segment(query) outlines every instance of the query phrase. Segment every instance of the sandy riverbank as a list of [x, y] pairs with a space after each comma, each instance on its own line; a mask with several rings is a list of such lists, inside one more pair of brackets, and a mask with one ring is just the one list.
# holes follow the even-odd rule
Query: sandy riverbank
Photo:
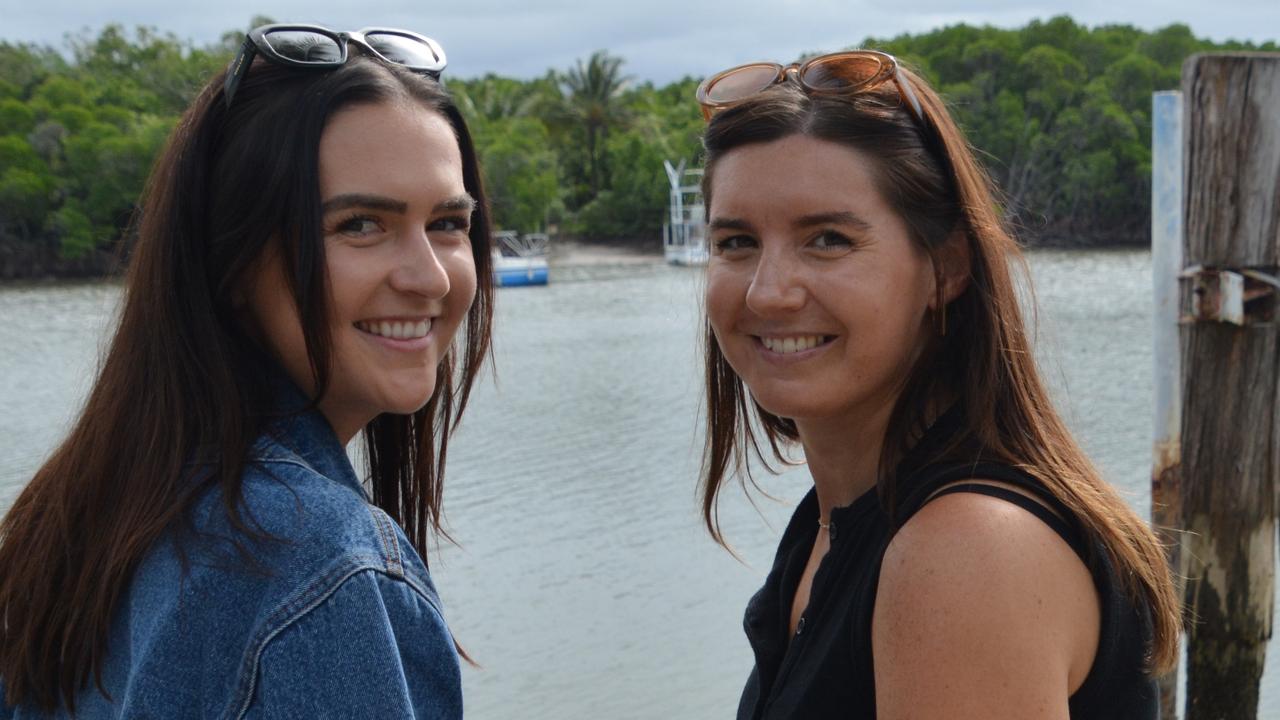
[[550, 244], [549, 263], [553, 266], [632, 265], [660, 264], [665, 261], [660, 249], [655, 251], [640, 250], [633, 247], [588, 243], [567, 240], [553, 239]]

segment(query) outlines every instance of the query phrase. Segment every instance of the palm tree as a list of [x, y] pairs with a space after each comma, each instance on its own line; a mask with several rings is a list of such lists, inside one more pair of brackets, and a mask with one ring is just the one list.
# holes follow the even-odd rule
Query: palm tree
[[538, 88], [535, 82], [525, 82], [489, 74], [477, 80], [451, 84], [451, 91], [466, 117], [494, 121], [528, 116], [534, 114], [540, 99], [537, 93]]
[[583, 129], [585, 136], [585, 148], [588, 160], [588, 174], [592, 194], [599, 193], [602, 183], [604, 149], [610, 127], [620, 124], [625, 120], [625, 112], [617, 100], [624, 90], [630, 78], [621, 74], [622, 59], [611, 55], [606, 50], [597, 50], [585, 63], [579, 58], [575, 67], [558, 77], [567, 97], [566, 110], [571, 119]]

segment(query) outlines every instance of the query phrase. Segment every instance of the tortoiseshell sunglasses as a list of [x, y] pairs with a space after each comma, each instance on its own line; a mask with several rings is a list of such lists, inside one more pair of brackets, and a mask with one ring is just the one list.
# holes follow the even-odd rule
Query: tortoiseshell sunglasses
[[697, 89], [697, 95], [705, 120], [709, 121], [717, 112], [742, 102], [774, 85], [793, 77], [806, 92], [823, 95], [853, 95], [874, 89], [889, 81], [895, 83], [906, 106], [920, 126], [924, 126], [924, 112], [907, 78], [892, 55], [874, 50], [852, 50], [818, 56], [804, 62], [785, 65], [769, 62], [748, 63], [720, 72], [703, 81]]

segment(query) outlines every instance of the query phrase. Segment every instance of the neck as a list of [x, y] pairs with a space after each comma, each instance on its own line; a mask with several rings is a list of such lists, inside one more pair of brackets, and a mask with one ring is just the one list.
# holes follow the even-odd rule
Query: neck
[[829, 522], [831, 509], [849, 505], [877, 484], [879, 463], [888, 421], [893, 409], [893, 403], [887, 403], [875, 411], [837, 419], [797, 419], [796, 424], [805, 453], [807, 464], [814, 481], [821, 522]]
[[333, 430], [340, 444], [344, 446], [348, 445], [358, 432], [366, 426], [372, 419], [359, 414], [358, 412], [334, 403], [323, 397], [318, 404], [317, 408], [329, 423]]

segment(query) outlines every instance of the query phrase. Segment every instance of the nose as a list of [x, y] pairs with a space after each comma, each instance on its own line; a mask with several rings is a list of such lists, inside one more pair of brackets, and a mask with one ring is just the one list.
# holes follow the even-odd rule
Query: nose
[[747, 291], [746, 304], [751, 311], [763, 317], [793, 312], [803, 308], [807, 300], [807, 290], [804, 285], [797, 259], [789, 252], [765, 252], [760, 257], [751, 284]]
[[450, 281], [447, 269], [431, 241], [430, 233], [423, 229], [419, 229], [406, 239], [399, 253], [398, 263], [391, 274], [390, 281], [392, 288], [400, 292], [415, 294], [432, 299], [441, 299], [447, 295], [450, 289]]

